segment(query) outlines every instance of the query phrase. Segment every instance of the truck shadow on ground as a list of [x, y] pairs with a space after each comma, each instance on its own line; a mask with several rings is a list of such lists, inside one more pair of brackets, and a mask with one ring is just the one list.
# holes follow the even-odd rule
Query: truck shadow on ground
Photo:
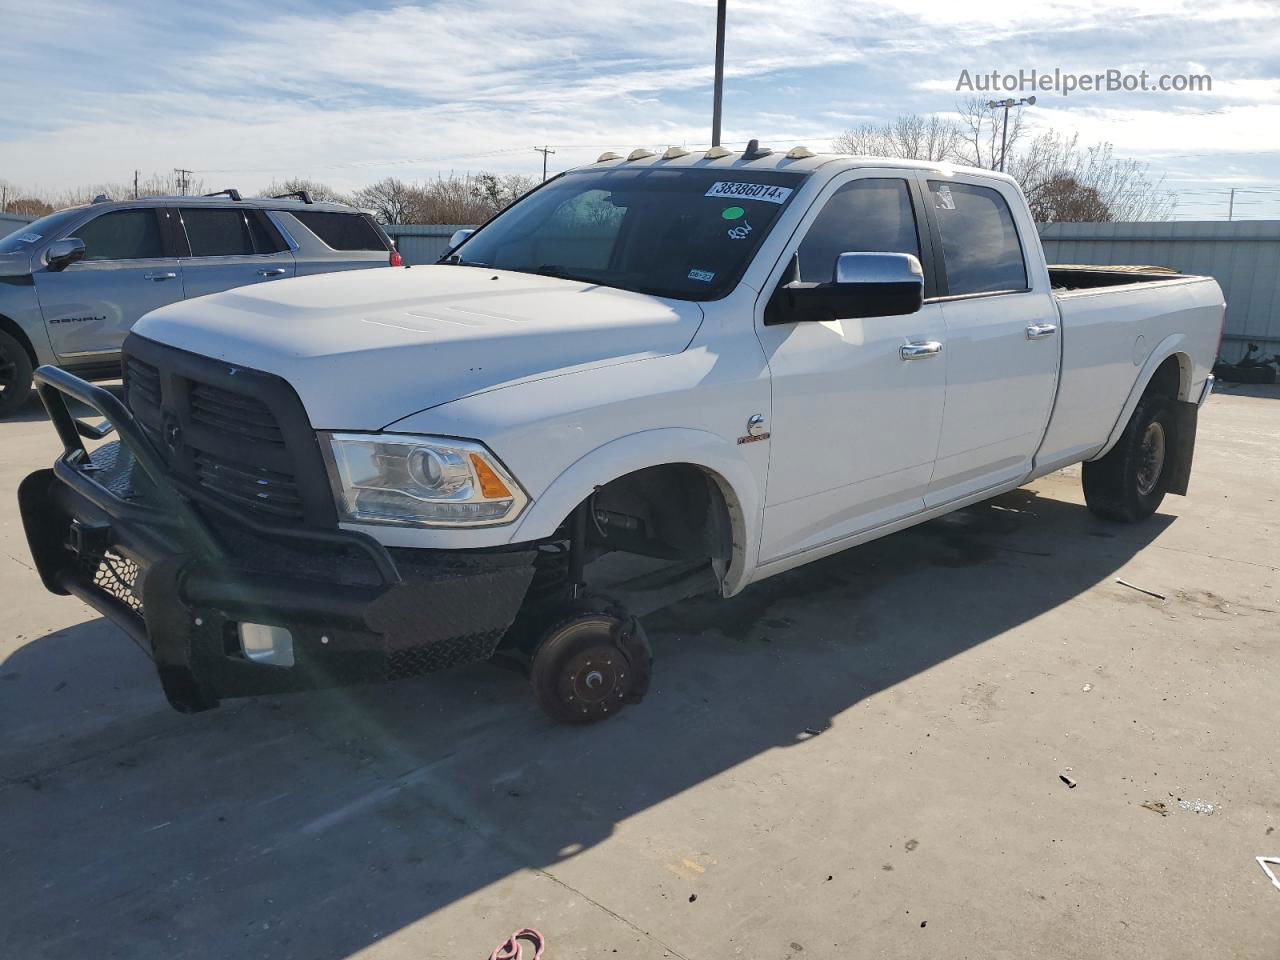
[[[146, 660], [99, 620], [31, 642], [0, 667], [0, 693], [49, 714], [47, 730], [4, 745], [0, 805], [9, 950], [22, 957], [283, 955], [338, 960], [469, 895], [485, 896], [496, 939], [531, 920], [538, 904], [503, 902], [493, 884], [523, 870], [572, 873], [572, 858], [609, 838], [618, 823], [769, 750], [797, 750], [861, 701], [1044, 613], [1107, 579], [1172, 521], [1163, 515], [1136, 527], [1105, 526], [1081, 506], [1020, 491], [763, 582], [733, 600], [692, 599], [647, 619], [656, 654], [654, 687], [645, 703], [597, 728], [557, 728], [538, 713], [519, 676], [483, 666], [383, 687], [228, 703], [218, 711], [187, 718], [167, 711]], [[24, 691], [25, 677], [54, 678], [58, 671], [117, 717], [88, 726], [79, 707], [50, 708], [48, 688]], [[110, 650], [111, 663], [79, 667], [77, 647], [90, 642]], [[490, 944], [471, 944], [458, 955], [480, 955]], [[430, 956], [446, 952], [436, 927]], [[93, 690], [98, 677], [123, 691]], [[607, 889], [591, 893], [608, 907]]]

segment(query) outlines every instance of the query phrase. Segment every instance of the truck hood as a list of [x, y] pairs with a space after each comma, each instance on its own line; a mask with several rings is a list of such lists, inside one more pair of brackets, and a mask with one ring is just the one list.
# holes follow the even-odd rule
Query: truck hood
[[275, 281], [177, 303], [146, 314], [133, 328], [141, 337], [283, 377], [297, 390], [316, 429], [374, 430], [424, 409], [494, 388], [593, 367], [678, 353], [687, 348], [704, 316], [697, 304], [628, 292], [582, 282], [482, 268], [441, 265], [408, 269], [378, 268]]

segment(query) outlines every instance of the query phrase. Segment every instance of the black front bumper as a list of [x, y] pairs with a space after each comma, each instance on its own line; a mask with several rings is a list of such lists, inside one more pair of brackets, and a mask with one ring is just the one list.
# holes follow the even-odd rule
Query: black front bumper
[[[154, 658], [167, 698], [176, 709], [188, 712], [216, 706], [220, 698], [280, 692], [404, 677], [490, 657], [520, 608], [535, 570], [533, 547], [480, 551], [389, 550], [364, 534], [350, 531], [271, 527], [203, 498], [171, 474], [149, 437], [115, 395], [55, 368], [37, 370], [37, 387], [65, 449], [52, 468], [29, 475], [19, 487], [20, 508], [33, 557], [45, 586], [54, 593], [75, 595], [121, 627]], [[242, 649], [239, 626], [245, 622], [286, 628], [292, 639], [292, 667], [252, 660]], [[81, 436], [99, 436], [99, 429], [76, 421], [67, 407], [68, 396], [100, 412], [121, 439], [87, 452]]]

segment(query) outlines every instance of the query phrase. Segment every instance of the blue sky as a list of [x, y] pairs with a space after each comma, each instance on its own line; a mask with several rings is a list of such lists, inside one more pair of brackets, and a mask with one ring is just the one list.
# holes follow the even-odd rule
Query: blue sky
[[[576, 0], [455, 0], [439, 3], [263, 2], [208, 0], [204, 3], [0, 0], [0, 76], [8, 93], [0, 136], [0, 179], [45, 191], [186, 166], [210, 186], [254, 189], [277, 177], [308, 176], [348, 189], [391, 174], [412, 179], [458, 170], [538, 173], [537, 144], [553, 144], [552, 170], [588, 161], [604, 149], [707, 143], [715, 0], [660, 0], [589, 4]], [[959, 72], [1050, 70], [1211, 74], [1211, 93], [1042, 93], [1027, 122], [1114, 143], [1117, 154], [1143, 159], [1180, 195], [1179, 218], [1225, 216], [1227, 190], [1240, 187], [1237, 216], [1280, 216], [1280, 1], [1136, 0], [1110, 4], [1092, 0], [875, 0], [730, 0], [724, 140], [826, 148], [830, 137], [858, 122], [955, 109]]]

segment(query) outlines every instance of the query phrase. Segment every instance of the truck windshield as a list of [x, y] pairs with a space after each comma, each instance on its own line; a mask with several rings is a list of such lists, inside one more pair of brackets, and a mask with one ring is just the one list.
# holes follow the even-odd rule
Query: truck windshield
[[689, 300], [712, 300], [728, 294], [804, 178], [803, 174], [759, 171], [647, 167], [570, 172], [543, 186], [496, 217], [445, 258], [444, 262], [556, 276], [651, 294]]
[[82, 212], [74, 209], [57, 212], [20, 226], [12, 232], [0, 238], [0, 253], [13, 253], [31, 249], [33, 245], [51, 237]]

